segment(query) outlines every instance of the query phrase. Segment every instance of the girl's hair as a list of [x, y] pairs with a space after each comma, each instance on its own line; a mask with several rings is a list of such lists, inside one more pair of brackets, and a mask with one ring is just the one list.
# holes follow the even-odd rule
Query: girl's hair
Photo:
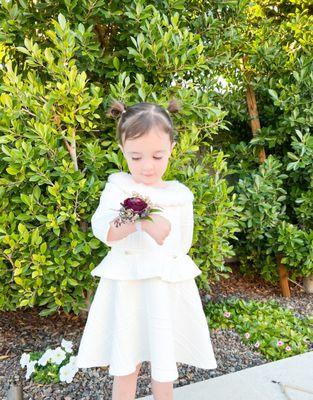
[[181, 108], [175, 99], [171, 99], [169, 103], [167, 109], [166, 109], [155, 103], [143, 102], [135, 104], [131, 106], [127, 106], [120, 101], [115, 100], [111, 103], [107, 112], [107, 116], [112, 117], [115, 119], [119, 119], [116, 132], [116, 138], [120, 144], [123, 144], [126, 140], [138, 138], [149, 132], [151, 128], [157, 127], [169, 135], [171, 143], [175, 140], [173, 121], [168, 113], [173, 113], [178, 112]]

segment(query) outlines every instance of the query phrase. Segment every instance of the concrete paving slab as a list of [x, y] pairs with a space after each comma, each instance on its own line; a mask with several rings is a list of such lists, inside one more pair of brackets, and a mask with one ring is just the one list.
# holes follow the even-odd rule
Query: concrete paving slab
[[[272, 380], [288, 385], [302, 388], [302, 389], [313, 392], [313, 351], [276, 361], [250, 368], [233, 373], [226, 374], [221, 376], [196, 383], [183, 386], [174, 389], [174, 399], [177, 400], [277, 400], [313, 400], [313, 394], [306, 393], [292, 389], [286, 388], [289, 399], [285, 395], [278, 384], [272, 382]], [[137, 400], [153, 400], [153, 395], [142, 397]]]

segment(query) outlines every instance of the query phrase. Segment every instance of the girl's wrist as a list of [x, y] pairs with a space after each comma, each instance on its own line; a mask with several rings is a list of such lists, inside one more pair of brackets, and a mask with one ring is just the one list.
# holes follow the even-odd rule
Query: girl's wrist
[[138, 232], [142, 231], [142, 221], [141, 219], [137, 219], [135, 222], [135, 227], [136, 231], [140, 231]]
[[148, 220], [142, 219], [141, 222], [141, 227], [142, 231], [146, 231], [147, 225], [147, 223], [150, 221]]

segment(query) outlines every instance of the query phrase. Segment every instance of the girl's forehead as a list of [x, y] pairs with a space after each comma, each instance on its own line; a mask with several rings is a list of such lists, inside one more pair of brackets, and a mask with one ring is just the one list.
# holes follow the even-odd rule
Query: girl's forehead
[[[127, 151], [127, 153], [132, 154], [142, 154], [144, 151], [143, 152], [137, 151]], [[161, 154], [167, 152], [164, 150], [154, 150], [151, 152], [155, 153], [159, 153]]]
[[133, 139], [127, 139], [124, 142], [124, 148], [127, 152], [132, 153], [140, 153], [145, 151], [150, 152], [165, 152], [170, 146], [170, 138], [168, 134], [161, 131], [150, 131], [150, 132], [140, 137]]

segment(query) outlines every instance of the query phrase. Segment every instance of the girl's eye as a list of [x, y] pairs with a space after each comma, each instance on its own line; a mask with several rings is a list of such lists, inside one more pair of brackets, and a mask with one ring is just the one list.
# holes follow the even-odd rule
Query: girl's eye
[[[155, 159], [160, 160], [163, 158], [161, 157], [154, 157]], [[136, 160], [134, 161], [140, 160], [140, 158], [132, 158], [132, 160]]]

